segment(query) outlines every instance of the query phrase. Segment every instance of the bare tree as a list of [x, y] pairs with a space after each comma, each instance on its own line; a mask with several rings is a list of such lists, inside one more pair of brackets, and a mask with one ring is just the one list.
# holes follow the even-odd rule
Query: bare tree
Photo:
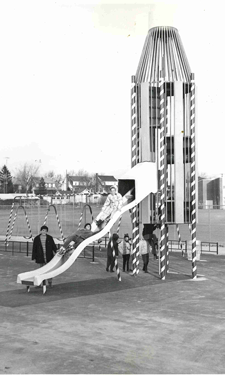
[[55, 177], [55, 172], [52, 170], [49, 171], [44, 174], [44, 178], [47, 177], [47, 178], [51, 178]]
[[26, 163], [18, 169], [15, 176], [22, 187], [22, 190], [26, 192], [26, 194], [27, 194], [32, 191], [32, 189], [34, 185], [34, 181], [37, 176], [38, 178], [38, 174], [40, 167], [40, 165], [34, 164], [30, 164]]

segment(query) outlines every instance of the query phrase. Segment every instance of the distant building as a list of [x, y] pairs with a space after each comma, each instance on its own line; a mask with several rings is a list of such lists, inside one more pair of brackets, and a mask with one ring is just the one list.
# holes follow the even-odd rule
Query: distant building
[[115, 185], [117, 185], [117, 181], [115, 177], [111, 175], [101, 175], [95, 174], [94, 179], [93, 177], [83, 176], [75, 176], [67, 175], [64, 180], [62, 185], [62, 189], [65, 191], [69, 191], [77, 194], [82, 193], [83, 193], [86, 188], [90, 193], [95, 193], [108, 194], [110, 189], [110, 186]]
[[[52, 195], [56, 194], [59, 188], [58, 183], [55, 179], [54, 177], [44, 177], [45, 187], [45, 194]], [[42, 193], [41, 193], [40, 184], [41, 177], [36, 177], [34, 178], [33, 189], [33, 193], [37, 195], [39, 194], [44, 194]]]
[[62, 188], [65, 191], [69, 191], [78, 194], [85, 190], [85, 189], [90, 187], [90, 178], [89, 178], [86, 176], [74, 176], [66, 175], [66, 177], [63, 183]]
[[95, 191], [98, 192], [102, 193], [106, 193], [108, 194], [110, 190], [110, 187], [113, 185], [117, 186], [117, 180], [114, 176], [110, 175], [100, 175], [96, 173], [95, 178]]
[[198, 202], [199, 208], [208, 209], [213, 208], [218, 209], [222, 209], [224, 204], [225, 204], [223, 199], [224, 193], [223, 195], [223, 190], [225, 187], [223, 189], [223, 178], [221, 177], [213, 179], [199, 177], [198, 180]]

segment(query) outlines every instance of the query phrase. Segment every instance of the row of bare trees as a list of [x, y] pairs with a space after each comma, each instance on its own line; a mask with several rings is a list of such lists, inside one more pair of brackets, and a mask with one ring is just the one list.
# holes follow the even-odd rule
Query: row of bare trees
[[[0, 171], [0, 193], [10, 193], [19, 191], [27, 194], [32, 192], [38, 177], [42, 188], [44, 190], [45, 178], [53, 178], [57, 188], [60, 189], [61, 186], [65, 177], [60, 174], [56, 174], [53, 169], [41, 176], [40, 171], [40, 164], [32, 164], [26, 163], [15, 170], [13, 177], [5, 164]], [[83, 176], [85, 181], [87, 182], [86, 186], [89, 186], [90, 182], [92, 182], [94, 175], [89, 174], [86, 170], [81, 169], [77, 171], [71, 170], [66, 173], [71, 176]]]

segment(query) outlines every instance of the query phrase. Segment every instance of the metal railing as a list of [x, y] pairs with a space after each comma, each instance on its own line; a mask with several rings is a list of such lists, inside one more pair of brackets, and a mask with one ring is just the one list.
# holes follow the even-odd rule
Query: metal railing
[[[0, 241], [0, 251], [9, 252], [13, 255], [16, 253], [26, 254], [27, 257], [32, 255], [32, 250], [33, 242], [23, 241], [10, 241], [7, 246], [4, 241]], [[105, 249], [107, 248], [109, 237], [103, 237], [101, 243], [97, 245], [91, 244], [85, 248], [78, 258], [85, 258], [90, 259], [94, 262], [96, 256], [106, 257], [106, 253]], [[169, 240], [169, 251], [181, 251], [186, 254], [188, 245], [187, 244], [188, 241]], [[209, 252], [219, 254], [219, 246], [218, 242], [212, 242], [203, 241], [201, 244], [201, 253], [205, 252]], [[57, 244], [57, 248], [60, 248], [60, 244]], [[182, 250], [181, 247], [181, 243], [182, 245]]]
[[[207, 242], [203, 241], [205, 242], [201, 242], [201, 253], [206, 252], [212, 252], [217, 254], [218, 256], [219, 251], [219, 249], [218, 251], [219, 246], [218, 242]], [[208, 249], [203, 248], [205, 245], [207, 248]], [[213, 247], [213, 251], [212, 249]]]
[[[32, 248], [33, 244], [32, 242], [18, 241], [12, 241], [8, 242], [8, 246], [6, 245], [4, 241], [0, 241], [0, 251], [11, 253], [11, 255], [18, 254], [24, 254], [28, 257], [32, 255]], [[91, 259], [94, 263], [95, 257], [95, 246], [91, 245], [92, 246], [87, 246], [78, 258], [84, 258]], [[56, 244], [58, 250], [60, 248], [60, 244]]]

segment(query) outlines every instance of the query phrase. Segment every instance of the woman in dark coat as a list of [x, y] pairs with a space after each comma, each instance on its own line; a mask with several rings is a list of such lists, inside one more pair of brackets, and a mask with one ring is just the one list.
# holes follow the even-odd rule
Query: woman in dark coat
[[110, 272], [114, 272], [113, 269], [115, 264], [115, 260], [113, 256], [113, 249], [114, 247], [115, 253], [116, 258], [118, 255], [118, 241], [119, 237], [115, 232], [112, 237], [113, 243], [113, 248], [112, 249], [111, 242], [111, 238], [110, 238], [107, 249], [107, 262], [106, 271], [109, 271], [109, 267], [110, 268]]
[[[44, 266], [46, 264], [51, 261], [51, 260], [54, 256], [57, 250], [57, 248], [52, 236], [51, 236], [47, 234], [48, 230], [48, 227], [44, 225], [40, 228], [41, 233], [34, 238], [32, 253], [32, 260], [35, 260], [36, 263], [40, 265], [40, 267]], [[52, 279], [48, 280], [50, 287], [52, 284]]]

